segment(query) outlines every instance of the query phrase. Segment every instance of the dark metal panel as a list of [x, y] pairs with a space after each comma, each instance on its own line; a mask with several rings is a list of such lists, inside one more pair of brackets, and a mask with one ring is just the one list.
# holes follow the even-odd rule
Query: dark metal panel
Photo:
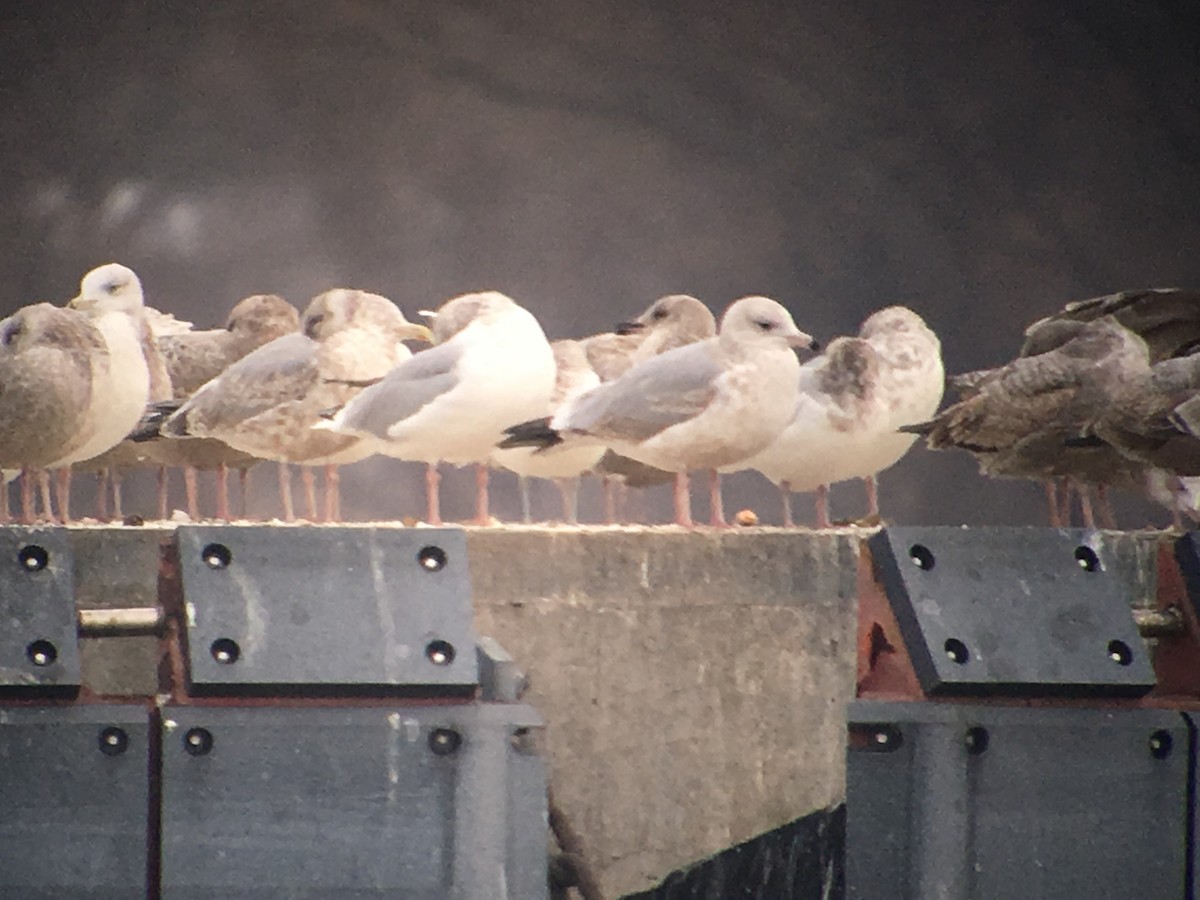
[[80, 683], [80, 668], [71, 561], [65, 528], [0, 528], [0, 691], [11, 690], [60, 692], [77, 690]]
[[478, 674], [465, 537], [460, 529], [217, 527], [186, 526], [178, 531], [180, 562], [188, 623], [188, 649], [192, 684], [199, 689], [312, 685], [367, 687], [412, 686], [465, 687], [477, 684]]
[[923, 690], [930, 695], [1144, 695], [1156, 681], [1148, 652], [1133, 620], [1127, 578], [1118, 577], [1113, 559], [1097, 535], [1079, 530], [907, 527], [886, 529], [869, 539], [876, 576], [884, 584]]
[[[528, 706], [455, 704], [396, 707], [181, 707], [164, 709], [163, 746], [162, 881], [165, 900], [212, 898], [405, 898], [409, 900], [487, 900], [504, 896], [504, 884], [523, 885], [520, 897], [545, 897], [546, 847], [544, 780], [520, 772], [521, 797], [506, 803], [512, 784], [513, 731], [541, 724]], [[527, 869], [535, 855], [525, 845], [514, 859], [510, 835], [513, 828], [525, 830], [541, 846], [532, 880]], [[540, 809], [537, 821], [513, 821], [512, 813]]]
[[[1183, 898], [1187, 866], [1189, 782], [1192, 767], [1189, 730], [1181, 714], [1157, 710], [1044, 708], [857, 702], [850, 709], [851, 747], [848, 756], [847, 882], [850, 897], [873, 898], [884, 896], [920, 900], [1027, 900], [1031, 898]], [[854, 736], [883, 730], [897, 734], [904, 751], [879, 752]]]
[[0, 897], [28, 900], [140, 900], [147, 896], [149, 729], [147, 709], [137, 706], [100, 705], [94, 706], [14, 707], [0, 710]]

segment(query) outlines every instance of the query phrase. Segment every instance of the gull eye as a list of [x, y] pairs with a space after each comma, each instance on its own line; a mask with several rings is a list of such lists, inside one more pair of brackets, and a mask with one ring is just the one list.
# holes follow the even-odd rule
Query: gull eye
[[8, 346], [20, 336], [24, 330], [22, 324], [18, 322], [14, 322], [5, 330], [0, 341], [3, 345]]
[[659, 321], [666, 318], [668, 314], [667, 310], [661, 307], [656, 307], [650, 316], [654, 321]]
[[124, 283], [120, 281], [109, 281], [103, 287], [103, 291], [108, 294], [112, 295], [117, 293], [124, 285]]
[[761, 331], [766, 332], [772, 330], [774, 324], [772, 321], [764, 319], [757, 319], [754, 323]]

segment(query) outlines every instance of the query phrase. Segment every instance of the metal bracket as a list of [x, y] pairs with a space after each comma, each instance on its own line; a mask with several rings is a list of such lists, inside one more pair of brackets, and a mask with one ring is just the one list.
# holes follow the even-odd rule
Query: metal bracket
[[129, 898], [146, 896], [149, 840], [148, 825], [149, 798], [150, 728], [145, 706], [106, 704], [0, 708], [0, 758], [4, 770], [0, 782], [0, 847], [0, 896], [25, 900], [61, 900], [65, 898]]
[[1181, 713], [1162, 710], [1006, 707], [985, 705], [858, 701], [850, 705], [847, 774], [847, 885], [849, 898], [1024, 900], [1031, 897], [1183, 897], [1189, 839], [1189, 781], [1194, 763], [1189, 724]]
[[65, 528], [0, 528], [0, 624], [0, 692], [50, 695], [77, 692], [81, 683], [81, 676], [71, 558]]
[[1154, 688], [1155, 678], [1148, 651], [1135, 624], [1126, 588], [1092, 534], [1071, 530], [983, 528], [889, 528], [871, 537], [869, 544], [876, 577], [884, 586], [923, 691], [929, 695], [1139, 696]]
[[406, 688], [472, 690], [479, 680], [465, 537], [460, 529], [281, 528], [226, 526], [184, 526], [177, 530], [192, 689], [209, 693], [270, 690], [303, 686], [310, 695], [324, 687], [338, 690]]

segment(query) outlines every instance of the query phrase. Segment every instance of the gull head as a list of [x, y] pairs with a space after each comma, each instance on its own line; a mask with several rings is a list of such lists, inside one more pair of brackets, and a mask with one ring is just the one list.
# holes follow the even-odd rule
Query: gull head
[[477, 321], [489, 321], [519, 308], [515, 301], [502, 293], [495, 291], [485, 291], [466, 294], [453, 298], [440, 306], [432, 318], [432, 331], [435, 343], [443, 343], [462, 331], [468, 326]]
[[134, 314], [144, 308], [144, 303], [142, 287], [137, 275], [128, 267], [115, 263], [109, 263], [89, 271], [81, 281], [79, 295], [69, 301], [68, 306], [93, 315], [114, 312]]
[[391, 332], [398, 341], [408, 339], [431, 341], [433, 335], [425, 326], [409, 322], [391, 300], [379, 295], [359, 290], [339, 288], [322, 293], [312, 300], [301, 317], [302, 330], [306, 336], [319, 342], [347, 329], [356, 328]]
[[706, 339], [716, 334], [716, 321], [708, 307], [698, 299], [689, 295], [676, 294], [665, 296], [655, 301], [636, 319], [619, 323], [616, 329], [617, 334], [668, 331], [680, 338], [680, 343], [688, 343]]
[[299, 315], [296, 309], [282, 297], [273, 294], [248, 296], [237, 303], [230, 312], [225, 323], [225, 329], [236, 339], [245, 339], [258, 345], [299, 330]]
[[813, 337], [799, 330], [795, 324], [790, 313], [776, 301], [760, 296], [749, 296], [738, 300], [730, 305], [722, 316], [719, 333], [722, 344], [736, 343], [750, 346], [777, 345], [816, 351], [820, 345]]

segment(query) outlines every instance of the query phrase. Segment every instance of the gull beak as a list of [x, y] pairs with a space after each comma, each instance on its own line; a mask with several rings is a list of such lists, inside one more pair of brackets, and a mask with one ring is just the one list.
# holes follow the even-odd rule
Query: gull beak
[[70, 299], [64, 307], [77, 310], [85, 310], [96, 306], [96, 301], [91, 299], [85, 298], [81, 294]]
[[794, 348], [807, 351], [818, 352], [821, 347], [820, 343], [810, 335], [798, 331], [793, 335], [788, 335], [787, 340], [788, 344]]
[[635, 334], [645, 329], [645, 323], [634, 320], [618, 322], [614, 330], [617, 335], [628, 335]]
[[433, 334], [430, 329], [423, 325], [414, 323], [406, 323], [400, 330], [400, 340], [413, 340], [431, 344], [435, 343], [435, 339]]

